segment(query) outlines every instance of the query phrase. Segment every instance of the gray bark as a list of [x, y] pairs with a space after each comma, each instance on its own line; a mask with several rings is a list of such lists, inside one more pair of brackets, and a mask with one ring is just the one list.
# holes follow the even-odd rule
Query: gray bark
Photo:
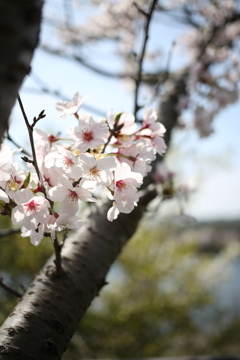
[[32, 59], [33, 53], [38, 43], [41, 18], [42, 0], [1, 0], [0, 5], [0, 85], [0, 111], [1, 115], [0, 126], [0, 144], [4, 133], [8, 128], [8, 123], [10, 114], [13, 107], [20, 87], [25, 77], [30, 71], [30, 63]]

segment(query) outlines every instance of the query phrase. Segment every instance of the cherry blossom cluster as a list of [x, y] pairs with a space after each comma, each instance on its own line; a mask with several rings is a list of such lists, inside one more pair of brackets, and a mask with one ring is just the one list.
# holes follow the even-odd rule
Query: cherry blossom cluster
[[79, 93], [76, 93], [70, 102], [60, 100], [55, 107], [62, 112], [60, 118], [70, 115], [75, 115], [77, 125], [68, 129], [68, 138], [62, 138], [48, 134], [37, 128], [32, 128], [37, 140], [35, 147], [36, 158], [23, 157], [28, 169], [20, 170], [18, 163], [13, 161], [13, 152], [4, 143], [1, 149], [0, 156], [0, 208], [1, 214], [10, 215], [13, 225], [22, 227], [22, 236], [30, 236], [31, 242], [35, 245], [39, 244], [44, 235], [48, 234], [54, 240], [58, 231], [77, 228], [83, 223], [78, 215], [80, 204], [86, 202], [96, 202], [100, 194], [106, 192], [112, 201], [112, 205], [106, 215], [109, 221], [116, 219], [120, 213], [129, 214], [138, 203], [139, 197], [138, 190], [143, 181], [143, 177], [151, 170], [151, 162], [155, 159], [157, 151], [161, 156], [165, 151], [166, 147], [163, 137], [166, 129], [157, 119], [156, 112], [149, 108], [145, 108], [142, 125], [137, 127], [134, 116], [129, 113], [120, 113], [116, 115], [111, 110], [105, 118], [95, 121], [89, 113], [78, 115], [78, 111], [83, 101]]

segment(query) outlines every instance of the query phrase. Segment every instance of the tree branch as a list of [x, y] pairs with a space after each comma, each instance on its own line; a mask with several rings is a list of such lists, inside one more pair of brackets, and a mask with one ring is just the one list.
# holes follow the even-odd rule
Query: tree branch
[[59, 56], [66, 59], [71, 61], [75, 61], [93, 72], [106, 77], [113, 78], [122, 79], [126, 79], [133, 78], [133, 77], [132, 73], [118, 73], [109, 71], [99, 67], [93, 64], [89, 63], [89, 60], [85, 59], [78, 55], [71, 55], [65, 54], [59, 50], [55, 49], [52, 49], [46, 46], [42, 46], [41, 49], [53, 55]]
[[[142, 79], [142, 71], [143, 61], [146, 49], [146, 47], [149, 35], [149, 28], [155, 6], [157, 2], [157, 0], [152, 0], [148, 13], [144, 13], [146, 17], [145, 34], [144, 38], [141, 52], [138, 65], [138, 70], [137, 75], [135, 81], [135, 88], [134, 107], [134, 114], [135, 118], [140, 107], [138, 103], [139, 87], [141, 83]], [[134, 4], [138, 9], [139, 11], [139, 7], [138, 7], [135, 2]]]
[[16, 296], [17, 297], [21, 298], [23, 295], [21, 294], [16, 290], [12, 288], [6, 284], [4, 283], [3, 278], [0, 278], [0, 287], [1, 287], [10, 293]]

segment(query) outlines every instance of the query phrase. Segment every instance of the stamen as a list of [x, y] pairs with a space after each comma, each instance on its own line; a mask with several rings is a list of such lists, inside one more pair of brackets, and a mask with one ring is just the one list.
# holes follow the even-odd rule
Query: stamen
[[33, 214], [34, 213], [38, 211], [39, 206], [40, 205], [34, 202], [36, 201], [32, 200], [31, 201], [23, 205], [26, 207], [26, 211]]
[[120, 180], [116, 182], [116, 186], [118, 189], [118, 190], [122, 191], [126, 189], [128, 187], [127, 183], [126, 183], [122, 180]]
[[83, 136], [83, 140], [88, 142], [92, 140], [93, 138], [92, 130], [88, 129], [87, 129], [83, 131], [82, 132]]

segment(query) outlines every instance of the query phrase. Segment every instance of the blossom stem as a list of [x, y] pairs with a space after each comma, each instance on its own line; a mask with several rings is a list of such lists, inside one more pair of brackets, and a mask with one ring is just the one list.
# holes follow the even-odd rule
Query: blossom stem
[[32, 126], [30, 124], [25, 111], [22, 101], [19, 94], [18, 93], [18, 97], [17, 97], [19, 104], [21, 110], [27, 127], [29, 136], [32, 153], [33, 159], [33, 165], [35, 169], [44, 194], [46, 199], [48, 200], [51, 205], [52, 205], [52, 201], [48, 199], [42, 176], [41, 175], [38, 165], [37, 160], [35, 148], [33, 136], [33, 129], [36, 122], [36, 118], [35, 121]]
[[110, 142], [115, 132], [114, 130], [110, 130], [110, 134], [107, 141], [104, 146], [101, 152], [102, 155], [104, 153], [106, 148]]

